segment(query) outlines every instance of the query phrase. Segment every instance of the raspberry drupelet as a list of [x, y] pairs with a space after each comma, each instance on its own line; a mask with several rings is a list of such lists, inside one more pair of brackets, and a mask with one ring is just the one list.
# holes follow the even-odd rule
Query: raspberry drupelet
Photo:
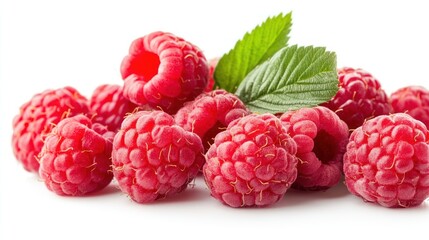
[[209, 69], [209, 77], [207, 86], [205, 90], [205, 92], [209, 92], [213, 90], [215, 84], [214, 73], [215, 70], [220, 58], [216, 57], [218, 58], [213, 58], [208, 61]]
[[[131, 102], [123, 96], [123, 89], [121, 85], [104, 84], [97, 87], [93, 92], [89, 104], [91, 112], [95, 114], [91, 121], [102, 124], [106, 126], [109, 130], [115, 132], [119, 130], [121, 124], [127, 113], [131, 113], [140, 108], [135, 104]], [[147, 105], [145, 109], [150, 109]]]
[[339, 118], [334, 112], [327, 108], [319, 106], [311, 108], [302, 108], [298, 110], [284, 113], [280, 118], [288, 133], [297, 144], [298, 172], [298, 176], [292, 187], [305, 190], [321, 190], [329, 188], [335, 185], [339, 182], [342, 175], [342, 160], [348, 142], [349, 130], [346, 123]]
[[346, 153], [344, 156], [344, 166], [345, 182], [347, 187], [350, 192], [368, 202], [374, 202], [386, 207], [410, 207], [420, 205], [429, 195], [429, 133], [425, 125], [406, 114], [400, 113], [380, 116], [366, 122], [351, 134]]
[[208, 149], [213, 142], [216, 135], [227, 127], [229, 123], [236, 119], [250, 114], [250, 112], [238, 97], [231, 93], [229, 93], [224, 90], [215, 90], [210, 92], [201, 94], [193, 101], [186, 103], [184, 107], [179, 110], [175, 116], [175, 120], [178, 125], [183, 127], [185, 130], [194, 132], [200, 137], [206, 150]]
[[392, 107], [395, 113], [406, 113], [416, 119], [421, 121], [429, 128], [429, 90], [428, 90], [422, 86], [408, 86], [399, 89], [391, 94], [390, 98]]
[[204, 163], [203, 147], [200, 138], [195, 134], [185, 130], [174, 123], [173, 117], [162, 111], [141, 111], [127, 116], [123, 123], [121, 128], [114, 138], [112, 156], [113, 169], [114, 177], [118, 182], [120, 189], [131, 197], [131, 199], [139, 203], [147, 203], [170, 196], [185, 190], [189, 182], [193, 180]]
[[121, 66], [121, 73], [124, 80], [124, 96], [131, 101], [139, 105], [144, 105], [148, 104], [155, 109], [159, 109], [171, 114], [175, 113], [185, 102], [192, 100], [201, 93], [203, 92], [207, 85], [209, 71], [207, 62], [205, 56], [199, 48], [187, 41], [170, 33], [157, 31], [137, 39], [133, 41], [129, 49], [129, 53], [123, 60]]
[[27, 171], [38, 173], [39, 167], [39, 162], [37, 157], [42, 149], [44, 139], [54, 126], [59, 123], [62, 119], [80, 114], [87, 114], [89, 111], [88, 100], [75, 89], [68, 86], [63, 88], [46, 90], [40, 93], [35, 94], [31, 99], [20, 107], [20, 112], [15, 117], [13, 121], [13, 126], [12, 145], [14, 154], [17, 159]]
[[360, 126], [367, 120], [377, 116], [391, 113], [391, 106], [386, 93], [381, 87], [380, 82], [369, 73], [362, 69], [356, 69], [348, 67], [338, 69], [339, 89], [335, 96], [330, 101], [320, 104], [335, 112], [343, 121], [347, 123], [348, 127], [353, 130]]
[[271, 114], [254, 115], [252, 114], [236, 120], [230, 123], [226, 130], [216, 135], [214, 143], [210, 148], [206, 154], [206, 163], [203, 168], [204, 177], [212, 196], [224, 204], [233, 207], [250, 207], [257, 206], [259, 207], [271, 205], [279, 201], [290, 187], [296, 178], [297, 174], [296, 144], [288, 134], [278, 118]]
[[111, 181], [113, 177], [111, 169], [111, 154], [112, 148], [113, 132], [109, 132], [107, 128], [97, 123], [93, 124], [89, 118], [83, 115], [78, 115], [60, 121], [47, 136], [42, 150], [40, 156], [40, 164], [39, 175], [44, 182], [48, 189], [59, 195], [76, 196], [80, 196], [100, 190], [107, 186]]

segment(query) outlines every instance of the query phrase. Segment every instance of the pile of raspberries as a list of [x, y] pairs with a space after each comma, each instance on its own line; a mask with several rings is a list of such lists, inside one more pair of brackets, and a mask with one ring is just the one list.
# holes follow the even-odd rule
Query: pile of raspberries
[[230, 207], [264, 207], [280, 201], [291, 187], [299, 191], [324, 191], [343, 181], [351, 193], [367, 201], [387, 207], [410, 207], [420, 205], [429, 195], [429, 90], [418, 86], [406, 86], [387, 96], [377, 79], [364, 70], [346, 67], [338, 70], [339, 90], [331, 100], [316, 106], [276, 114], [251, 112], [237, 96], [222, 89], [214, 89], [213, 75], [218, 59], [207, 61], [201, 50], [186, 40], [167, 32], [153, 32], [132, 42], [127, 55], [123, 58], [120, 69], [124, 85], [105, 84], [96, 88], [89, 100], [70, 86], [38, 93], [22, 106], [13, 121], [12, 145], [15, 157], [27, 171], [36, 173], [49, 190], [64, 196], [80, 196], [101, 190], [115, 180], [121, 191], [137, 203], [149, 203], [178, 194], [186, 189], [189, 183], [202, 174], [211, 196]]

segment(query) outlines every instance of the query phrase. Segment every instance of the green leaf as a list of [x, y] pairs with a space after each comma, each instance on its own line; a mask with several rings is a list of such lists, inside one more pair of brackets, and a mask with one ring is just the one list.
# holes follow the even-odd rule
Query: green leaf
[[257, 66], [268, 59], [279, 50], [287, 45], [289, 39], [288, 35], [292, 24], [291, 21], [291, 12], [286, 15], [280, 14], [267, 20], [253, 29], [250, 33], [246, 33], [242, 39], [237, 42], [233, 49], [226, 54], [222, 56], [217, 65], [214, 74], [215, 81], [217, 87], [224, 89], [230, 92], [234, 92], [237, 87], [249, 72]]
[[267, 112], [274, 113], [283, 112], [300, 108], [315, 106], [332, 98], [338, 90], [338, 81], [336, 67], [336, 57], [335, 53], [326, 51], [323, 47], [302, 47], [292, 46], [283, 48], [279, 51], [270, 59], [261, 64], [248, 74], [244, 81], [240, 84], [236, 92], [238, 96], [246, 105], [251, 111], [260, 113]]

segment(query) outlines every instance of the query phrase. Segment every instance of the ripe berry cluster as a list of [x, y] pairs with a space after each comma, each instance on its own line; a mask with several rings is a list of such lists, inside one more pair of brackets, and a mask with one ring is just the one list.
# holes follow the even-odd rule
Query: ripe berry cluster
[[12, 144], [15, 156], [27, 171], [38, 173], [49, 190], [61, 195], [75, 196], [87, 194], [102, 189], [115, 179], [120, 189], [138, 203], [148, 203], [182, 192], [201, 171], [212, 196], [230, 207], [268, 206], [281, 200], [290, 188], [309, 191], [325, 190], [336, 185], [343, 179], [350, 192], [369, 202], [374, 202], [387, 207], [409, 207], [421, 204], [429, 195], [429, 91], [422, 87], [405, 87], [388, 96], [381, 87], [379, 81], [366, 71], [347, 67], [338, 69], [339, 90], [331, 100], [320, 105], [276, 114], [251, 112], [236, 95], [221, 89], [214, 89], [213, 75], [218, 59], [207, 61], [201, 50], [191, 43], [170, 33], [154, 32], [133, 41], [121, 64], [123, 85], [100, 85], [88, 100], [72, 87], [48, 90], [37, 94], [22, 106], [19, 113], [13, 120]]

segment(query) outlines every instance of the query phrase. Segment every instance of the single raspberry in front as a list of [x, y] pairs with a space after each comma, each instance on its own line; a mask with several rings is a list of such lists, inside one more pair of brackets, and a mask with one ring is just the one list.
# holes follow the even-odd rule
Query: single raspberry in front
[[53, 90], [46, 90], [33, 96], [30, 101], [23, 104], [20, 108], [20, 113], [16, 115], [13, 121], [13, 128], [12, 145], [14, 154], [16, 158], [23, 166], [27, 171], [34, 172], [38, 172], [39, 168], [39, 162], [37, 157], [42, 149], [45, 136], [49, 133], [54, 126], [59, 123], [62, 119], [80, 114], [87, 114], [89, 111], [87, 99], [83, 96], [75, 89], [71, 87], [65, 87]]
[[391, 107], [387, 96], [385, 92], [381, 87], [379, 81], [366, 71], [362, 69], [356, 69], [348, 67], [338, 69], [339, 89], [335, 96], [328, 102], [321, 104], [335, 112], [344, 121], [345, 121], [350, 129], [355, 129], [363, 124], [365, 120], [370, 119], [377, 116], [391, 113]]
[[114, 178], [118, 181], [120, 189], [138, 203], [148, 203], [175, 194], [184, 190], [187, 186], [189, 182], [193, 180], [204, 162], [203, 147], [200, 138], [195, 134], [185, 130], [181, 127], [175, 124], [173, 117], [162, 111], [142, 111], [129, 115], [124, 121], [121, 128], [114, 138], [112, 156]]
[[386, 207], [410, 207], [420, 205], [429, 195], [429, 133], [425, 125], [406, 114], [400, 113], [380, 116], [366, 122], [351, 134], [346, 153], [344, 156], [344, 165], [345, 183], [350, 192], [368, 202], [374, 202]]
[[153, 108], [162, 110], [169, 113], [175, 113], [186, 102], [192, 100], [201, 93], [203, 92], [207, 85], [208, 79], [208, 65], [205, 57], [199, 48], [181, 38], [169, 33], [159, 31], [151, 33], [132, 42], [129, 50], [129, 54], [123, 59], [121, 66], [121, 73], [124, 80], [124, 96], [133, 102], [139, 105], [144, 105], [148, 104]]
[[206, 154], [206, 163], [203, 168], [204, 177], [213, 197], [217, 199], [224, 204], [233, 207], [238, 207], [267, 206], [275, 203], [281, 200], [296, 178], [297, 174], [296, 144], [288, 134], [278, 118], [271, 114], [254, 115], [252, 114], [236, 120], [230, 123], [225, 131], [219, 133], [216, 137], [214, 143], [210, 148]]
[[298, 172], [298, 176], [292, 187], [305, 190], [321, 190], [329, 188], [335, 185], [339, 182], [342, 175], [342, 160], [348, 142], [349, 130], [346, 123], [339, 118], [334, 112], [327, 108], [319, 106], [311, 108], [304, 108], [294, 111], [290, 111], [283, 114], [280, 118], [288, 133], [297, 144]]
[[392, 107], [395, 113], [406, 113], [416, 119], [421, 121], [429, 128], [429, 90], [421, 86], [408, 86], [399, 89], [391, 94], [390, 98]]
[[193, 101], [187, 103], [184, 107], [179, 110], [175, 116], [175, 120], [178, 125], [183, 127], [185, 130], [194, 132], [200, 137], [206, 150], [208, 149], [213, 142], [216, 135], [220, 132], [226, 129], [229, 123], [236, 119], [250, 114], [250, 112], [238, 97], [231, 93], [229, 93], [224, 90], [215, 90], [210, 92], [201, 94]]
[[111, 131], [115, 132], [119, 130], [121, 124], [127, 113], [131, 113], [135, 111], [138, 107], [137, 105], [131, 102], [123, 96], [123, 91], [122, 86], [109, 84], [104, 84], [97, 87], [94, 91], [90, 99], [90, 104], [89, 104], [91, 112], [95, 114], [92, 120], [95, 123], [99, 123], [104, 125]]
[[48, 189], [59, 195], [74, 196], [79, 196], [100, 190], [107, 186], [111, 182], [113, 175], [111, 169], [112, 133], [107, 131], [107, 128], [97, 123], [93, 124], [88, 117], [82, 115], [78, 115], [60, 121], [47, 136], [42, 150], [40, 156], [40, 164], [39, 175], [44, 182]]

